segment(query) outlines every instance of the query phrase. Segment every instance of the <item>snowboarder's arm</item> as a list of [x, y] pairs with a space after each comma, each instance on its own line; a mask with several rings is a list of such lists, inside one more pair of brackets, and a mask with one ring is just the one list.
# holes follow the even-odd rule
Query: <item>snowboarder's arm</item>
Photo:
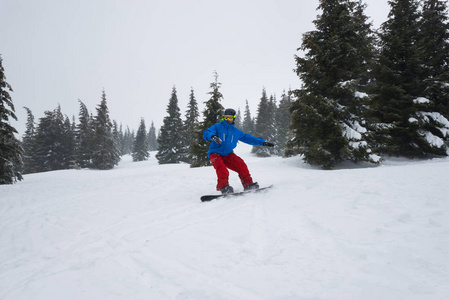
[[241, 133], [241, 135], [239, 139], [241, 141], [251, 145], [255, 145], [262, 146], [273, 147], [275, 146], [274, 143], [269, 142], [264, 139], [255, 137], [247, 133], [240, 131]]
[[267, 141], [265, 140], [264, 139], [255, 137], [247, 133], [243, 133], [242, 131], [242, 134], [239, 140], [245, 143], [256, 146], [258, 145], [261, 146]]
[[219, 123], [215, 124], [210, 127], [203, 132], [203, 136], [204, 140], [209, 141], [213, 140], [212, 139], [212, 136], [217, 135], [218, 135], [218, 130], [217, 132], [216, 125]]

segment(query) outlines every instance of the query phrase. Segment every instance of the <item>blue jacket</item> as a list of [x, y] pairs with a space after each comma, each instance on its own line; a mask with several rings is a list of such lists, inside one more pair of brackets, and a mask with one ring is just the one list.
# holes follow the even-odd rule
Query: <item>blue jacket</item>
[[213, 153], [216, 153], [222, 156], [226, 156], [233, 153], [233, 149], [237, 146], [237, 142], [240, 141], [252, 145], [262, 145], [266, 141], [261, 138], [257, 138], [247, 133], [245, 133], [234, 126], [234, 124], [230, 124], [226, 121], [222, 121], [215, 124], [210, 127], [203, 132], [203, 137], [206, 141], [210, 141], [213, 135], [217, 135], [222, 141], [220, 145], [214, 142], [211, 143], [208, 152], [208, 156]]

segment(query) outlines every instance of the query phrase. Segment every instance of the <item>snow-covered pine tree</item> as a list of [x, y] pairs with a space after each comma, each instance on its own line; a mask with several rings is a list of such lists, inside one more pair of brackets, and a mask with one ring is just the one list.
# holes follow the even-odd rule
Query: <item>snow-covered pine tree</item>
[[292, 102], [291, 98], [290, 93], [286, 93], [285, 90], [281, 96], [281, 100], [280, 100], [278, 108], [276, 112], [276, 118], [275, 122], [276, 126], [276, 148], [280, 155], [284, 155], [285, 147], [289, 138], [289, 128], [291, 124], [291, 118], [289, 110], [291, 106]]
[[449, 41], [448, 2], [439, 0], [427, 0], [423, 2], [422, 17], [419, 23], [420, 33], [420, 42], [424, 66], [424, 83], [426, 86], [426, 97], [431, 101], [433, 101], [436, 109], [448, 119], [449, 116]]
[[76, 165], [75, 160], [76, 143], [75, 134], [75, 126], [74, 122], [71, 122], [68, 116], [65, 116], [63, 124], [63, 132], [62, 130], [63, 135], [61, 139], [63, 140], [62, 147], [63, 154], [62, 163], [62, 169], [68, 169], [75, 168]]
[[13, 91], [10, 85], [6, 81], [2, 59], [0, 55], [0, 184], [12, 184], [18, 180], [22, 180], [22, 176], [19, 170], [22, 168], [23, 164], [22, 159], [23, 153], [23, 149], [20, 143], [14, 135], [17, 131], [10, 123], [10, 118], [17, 120], [14, 107], [13, 102], [9, 93]]
[[95, 133], [95, 138], [93, 142], [92, 167], [96, 169], [105, 170], [112, 169], [120, 160], [120, 153], [113, 134], [113, 125], [110, 119], [105, 92], [103, 89], [102, 94], [102, 99], [96, 110], [97, 110], [97, 114], [94, 119], [93, 125]]
[[240, 108], [238, 108], [236, 117], [234, 121], [235, 125], [235, 127], [241, 129], [242, 127], [242, 121], [241, 112]]
[[167, 108], [168, 115], [164, 118], [159, 137], [157, 141], [159, 145], [156, 157], [160, 165], [161, 164], [179, 163], [185, 160], [185, 155], [183, 142], [183, 125], [179, 108], [176, 88], [173, 87]]
[[123, 144], [124, 140], [123, 126], [121, 122], [118, 128], [118, 136], [120, 141], [119, 146], [119, 151], [121, 155], [122, 156], [126, 154], [123, 152], [124, 146]]
[[65, 141], [64, 118], [61, 112], [60, 105], [53, 111], [44, 111], [44, 117], [39, 119], [39, 123], [36, 132], [35, 144], [36, 148], [35, 152], [36, 156], [36, 172], [42, 172], [69, 168], [65, 165], [65, 161], [68, 159], [66, 155], [66, 150], [64, 146]]
[[[271, 96], [269, 101], [264, 87], [262, 91], [262, 96], [259, 103], [258, 110], [258, 115], [256, 120], [255, 129], [255, 135], [263, 138], [267, 140], [272, 142], [276, 142], [276, 130], [275, 126], [276, 106], [275, 101], [273, 96]], [[255, 154], [260, 157], [268, 157], [273, 154], [277, 154], [276, 148], [268, 147], [253, 146], [252, 151]]]
[[94, 136], [93, 121], [91, 116], [85, 104], [80, 100], [78, 100], [80, 105], [79, 115], [78, 120], [79, 122], [76, 127], [75, 132], [76, 147], [75, 160], [77, 165], [82, 168], [87, 168], [91, 166], [91, 159], [93, 151], [93, 144]]
[[32, 112], [28, 107], [24, 107], [27, 113], [27, 117], [26, 128], [24, 135], [22, 137], [22, 145], [24, 152], [23, 159], [24, 167], [23, 172], [24, 174], [35, 173], [36, 171], [36, 165], [35, 158], [36, 154], [34, 153], [35, 149], [35, 139], [36, 133], [35, 122], [35, 118]]
[[121, 151], [122, 155], [129, 154], [133, 153], [132, 152], [132, 149], [135, 137], [135, 135], [134, 131], [131, 131], [127, 125], [127, 128], [124, 134], [122, 134], [121, 141]]
[[[122, 156], [128, 154], [132, 153], [132, 146], [130, 150], [129, 151], [128, 142], [128, 137], [129, 127], [127, 127], [127, 129], [124, 133], [123, 130], [123, 126], [121, 123], [118, 130], [118, 137], [120, 142], [119, 145], [120, 153]], [[132, 144], [134, 141], [134, 139], [132, 139]]]
[[256, 134], [255, 133], [255, 123], [253, 118], [252, 118], [248, 102], [248, 100], [246, 100], [245, 110], [244, 117], [241, 130], [252, 135]]
[[[373, 138], [379, 151], [390, 155], [412, 157], [424, 157], [430, 154], [446, 155], [446, 148], [444, 143], [434, 143], [436, 130], [428, 130], [430, 112], [422, 113], [430, 108], [428, 104], [429, 99], [425, 98], [427, 87], [425, 81], [431, 78], [424, 78], [424, 74], [428, 71], [424, 62], [430, 52], [422, 52], [423, 46], [420, 31], [420, 16], [417, 0], [395, 0], [389, 2], [391, 9], [387, 21], [382, 24], [380, 33], [381, 47], [378, 65], [375, 70], [375, 86], [378, 92], [372, 97], [371, 109], [373, 113], [375, 134]], [[433, 31], [426, 33], [433, 35]]]
[[36, 172], [40, 172], [49, 171], [53, 169], [47, 161], [52, 160], [52, 153], [49, 153], [49, 149], [52, 150], [52, 141], [55, 137], [52, 135], [53, 111], [45, 111], [44, 116], [40, 118], [36, 129], [35, 148], [34, 155], [35, 153]]
[[[271, 126], [269, 126], [269, 129], [266, 135], [263, 136], [266, 140], [271, 141], [277, 144], [277, 132], [276, 121], [277, 109], [278, 111], [276, 96], [271, 94], [269, 102], [269, 106], [271, 114], [269, 118], [271, 123]], [[279, 154], [278, 148], [276, 147], [267, 147], [270, 149], [270, 153], [273, 154]]]
[[206, 142], [203, 138], [203, 132], [208, 128], [214, 124], [220, 121], [223, 114], [224, 109], [220, 102], [223, 96], [219, 90], [221, 85], [218, 81], [218, 76], [217, 72], [214, 72], [214, 76], [215, 80], [210, 86], [211, 90], [209, 93], [212, 97], [205, 103], [206, 107], [203, 113], [203, 121], [197, 126], [195, 139], [193, 140], [190, 153], [191, 155], [191, 162], [190, 166], [193, 167], [209, 166], [211, 164], [207, 155], [208, 150], [210, 142]]
[[121, 147], [121, 142], [118, 123], [116, 120], [113, 120], [113, 135], [116, 145], [119, 155], [120, 156], [124, 155], [121, 151], [122, 145]]
[[193, 88], [192, 87], [189, 99], [190, 99], [188, 105], [185, 117], [184, 126], [184, 143], [185, 148], [184, 152], [187, 153], [185, 162], [190, 164], [192, 160], [192, 155], [190, 152], [190, 147], [193, 140], [194, 142], [196, 135], [196, 130], [198, 125], [199, 113], [197, 102], [195, 97]]
[[149, 149], [149, 145], [146, 132], [146, 127], [144, 119], [142, 118], [134, 141], [133, 148], [132, 156], [134, 162], [148, 160], [149, 156], [150, 156]]
[[415, 101], [420, 105], [417, 119], [421, 119], [421, 133], [427, 136], [429, 141], [437, 145], [441, 144], [445, 141], [447, 146], [449, 139], [449, 45], [448, 1], [428, 0], [423, 2], [422, 16], [419, 22], [420, 33], [419, 38], [421, 60], [424, 67], [421, 82], [424, 86], [424, 96]]
[[296, 56], [297, 67], [296, 72], [303, 82], [302, 88], [293, 92], [296, 98], [291, 107], [292, 117], [292, 131], [293, 137], [289, 144], [289, 153], [296, 153], [303, 154], [306, 162], [327, 169], [333, 168], [336, 164], [345, 160], [374, 162], [374, 156], [370, 156], [371, 151], [367, 145], [365, 122], [360, 113], [364, 105], [365, 97], [360, 93], [366, 84], [373, 55], [373, 37], [370, 24], [363, 12], [365, 6], [360, 1], [346, 0], [320, 0], [319, 9], [323, 12], [314, 22], [316, 30], [304, 34], [302, 44], [298, 50], [306, 51], [304, 58]]
[[148, 136], [149, 150], [152, 151], [156, 151], [158, 148], [157, 138], [156, 133], [156, 129], [154, 125], [154, 122], [152, 121], [149, 131]]

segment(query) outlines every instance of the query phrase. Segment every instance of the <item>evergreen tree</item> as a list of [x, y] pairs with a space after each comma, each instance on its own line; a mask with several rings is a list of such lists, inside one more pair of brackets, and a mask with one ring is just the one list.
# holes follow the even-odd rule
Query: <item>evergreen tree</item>
[[210, 84], [211, 91], [208, 93], [212, 96], [205, 104], [206, 106], [203, 112], [203, 120], [197, 127], [196, 131], [196, 135], [192, 143], [190, 152], [191, 156], [191, 167], [196, 167], [207, 166], [211, 165], [207, 154], [210, 142], [206, 142], [203, 137], [203, 132], [208, 128], [214, 124], [220, 121], [223, 114], [224, 109], [220, 102], [223, 96], [219, 90], [221, 85], [218, 81], [218, 75], [215, 71], [214, 76], [215, 79], [214, 82]]
[[69, 169], [74, 168], [76, 164], [75, 161], [76, 142], [75, 133], [75, 126], [73, 121], [73, 124], [67, 116], [66, 116], [64, 120], [63, 126], [62, 137], [61, 136], [62, 142], [63, 159], [62, 157], [62, 169]]
[[[269, 108], [270, 116], [268, 117], [269, 121], [270, 122], [266, 122], [269, 124], [267, 134], [263, 136], [269, 141], [273, 141], [277, 143], [277, 135], [276, 118], [277, 112], [278, 110], [276, 96], [271, 94], [269, 104]], [[277, 148], [276, 147], [274, 148], [270, 147], [271, 151], [272, 149], [271, 154], [278, 154]]]
[[36, 171], [41, 172], [65, 169], [68, 168], [66, 163], [68, 159], [66, 150], [64, 147], [65, 141], [64, 118], [61, 112], [60, 105], [53, 111], [44, 111], [44, 117], [39, 119], [39, 123], [36, 132], [35, 146], [36, 148], [35, 152], [36, 156]]
[[121, 156], [123, 155], [121, 151], [121, 142], [119, 130], [118, 124], [116, 120], [114, 120], [113, 123], [113, 131], [112, 129], [114, 141], [116, 144], [116, 146], [119, 156]]
[[123, 145], [124, 138], [123, 127], [122, 123], [120, 123], [120, 125], [118, 129], [118, 135], [120, 143], [119, 144], [119, 151], [121, 155], [125, 155], [125, 153], [123, 151], [124, 146]]
[[131, 131], [127, 125], [127, 128], [125, 132], [123, 141], [122, 142], [122, 146], [123, 148], [122, 153], [123, 155], [132, 153], [132, 147], [135, 139], [135, 135], [134, 131]]
[[35, 120], [34, 116], [31, 111], [28, 107], [24, 107], [27, 113], [26, 130], [22, 138], [22, 145], [24, 152], [23, 159], [24, 167], [23, 174], [34, 173], [37, 171], [35, 158], [36, 154], [34, 153], [35, 149], [35, 137], [36, 135]]
[[306, 51], [305, 58], [296, 57], [297, 66], [296, 72], [304, 83], [302, 89], [293, 91], [296, 98], [291, 107], [292, 117], [292, 129], [293, 137], [289, 144], [289, 153], [296, 153], [303, 154], [306, 162], [320, 166], [325, 169], [333, 168], [337, 163], [345, 160], [358, 161], [373, 161], [367, 142], [365, 123], [361, 113], [365, 105], [364, 101], [366, 97], [361, 97], [361, 92], [368, 82], [370, 66], [373, 56], [373, 36], [366, 17], [363, 12], [365, 6], [360, 1], [344, 0], [320, 0], [319, 9], [323, 12], [314, 22], [317, 30], [306, 33], [303, 37], [303, 44], [298, 50]]
[[378, 151], [391, 155], [413, 157], [423, 157], [429, 154], [435, 154], [444, 155], [446, 152], [444, 144], [431, 144], [427, 138], [429, 131], [424, 128], [423, 123], [428, 127], [427, 115], [419, 112], [425, 108], [428, 99], [422, 102], [422, 97], [426, 95], [426, 83], [422, 80], [426, 73], [420, 36], [418, 2], [417, 0], [397, 0], [389, 2], [391, 9], [388, 20], [382, 24], [380, 36], [382, 46], [378, 65], [375, 70], [375, 87], [377, 92], [374, 96], [371, 104], [375, 134], [373, 138]]
[[82, 168], [87, 168], [91, 166], [91, 160], [93, 152], [94, 138], [93, 120], [87, 108], [83, 102], [79, 100], [80, 107], [79, 116], [79, 122], [75, 129], [76, 151], [75, 156], [75, 160], [78, 166]]
[[[275, 124], [276, 106], [275, 101], [272, 95], [268, 101], [265, 87], [262, 92], [262, 96], [258, 108], [258, 114], [255, 126], [255, 131], [257, 136], [262, 137], [269, 141], [276, 141], [276, 131]], [[269, 147], [265, 147], [253, 146], [252, 151], [255, 154], [260, 157], [267, 157], [273, 154], [277, 154], [276, 148]]]
[[148, 160], [148, 159], [150, 155], [149, 150], [149, 146], [146, 132], [146, 128], [144, 119], [142, 117], [134, 142], [132, 155], [133, 159], [134, 162], [139, 161], [143, 161]]
[[448, 2], [439, 0], [426, 0], [423, 4], [422, 17], [419, 23], [420, 33], [420, 48], [422, 59], [424, 66], [423, 82], [425, 85], [426, 93], [431, 101], [435, 102], [435, 107], [447, 117], [449, 114], [448, 97], [449, 67], [449, 34], [448, 11]]
[[191, 163], [192, 159], [192, 156], [190, 152], [190, 146], [193, 140], [195, 140], [196, 132], [197, 124], [198, 126], [199, 112], [197, 102], [194, 93], [193, 89], [191, 89], [190, 98], [187, 109], [186, 113], [186, 117], [184, 123], [184, 140], [183, 145], [184, 143], [185, 148], [184, 152], [186, 153], [186, 158], [184, 162]]
[[120, 122], [120, 125], [118, 129], [118, 135], [120, 143], [119, 144], [119, 151], [122, 156], [126, 154], [123, 151], [124, 147], [123, 143], [124, 141], [124, 137], [123, 126]]
[[53, 141], [52, 129], [53, 111], [44, 111], [44, 117], [40, 117], [36, 130], [36, 134], [34, 148], [36, 149], [33, 151], [35, 155], [36, 168], [36, 172], [41, 172], [48, 171], [52, 170], [52, 169], [47, 162], [47, 157], [51, 160], [51, 153]]
[[291, 124], [291, 119], [289, 111], [292, 103], [291, 97], [289, 92], [288, 94], [284, 91], [281, 98], [276, 114], [275, 118], [276, 118], [275, 122], [277, 131], [276, 136], [276, 146], [278, 153], [284, 154], [285, 147], [290, 136], [289, 132], [289, 128]]
[[159, 164], [179, 163], [185, 160], [185, 148], [183, 144], [183, 125], [179, 108], [176, 88], [173, 86], [171, 97], [167, 109], [168, 116], [164, 117], [163, 124], [161, 128], [161, 133], [158, 138], [159, 147], [156, 156], [158, 160]]
[[14, 127], [10, 125], [10, 118], [17, 120], [13, 103], [9, 92], [13, 91], [10, 85], [7, 83], [2, 62], [2, 58], [0, 55], [0, 184], [12, 184], [18, 180], [22, 180], [22, 176], [18, 169], [21, 169], [23, 165], [22, 159], [23, 149], [14, 134], [18, 132]]
[[424, 91], [423, 98], [416, 100], [420, 106], [418, 109], [418, 120], [422, 120], [420, 133], [429, 137], [435, 142], [442, 144], [444, 140], [449, 142], [449, 100], [449, 35], [448, 10], [448, 1], [428, 0], [423, 3], [422, 17], [419, 23], [420, 32], [419, 39], [419, 46], [422, 64], [424, 68], [421, 81]]
[[242, 124], [242, 131], [243, 131], [252, 135], [256, 134], [255, 133], [255, 123], [253, 118], [252, 118], [248, 102], [248, 100], [246, 100], [246, 103], [244, 117]]
[[240, 129], [241, 127], [242, 129], [242, 120], [240, 108], [238, 108], [237, 114], [235, 120], [234, 119], [235, 127]]
[[156, 129], [154, 125], [154, 122], [152, 122], [149, 131], [148, 136], [149, 150], [152, 151], [156, 151], [158, 148], [157, 138], [156, 133]]
[[120, 125], [118, 132], [120, 154], [123, 155], [131, 154], [134, 141], [134, 132], [131, 132], [128, 126], [127, 127], [127, 128], [124, 133], [123, 130], [122, 125]]
[[105, 92], [103, 89], [102, 94], [102, 99], [100, 104], [97, 108], [97, 114], [94, 120], [94, 125], [95, 135], [92, 157], [92, 167], [96, 169], [105, 170], [112, 169], [120, 160], [120, 155], [113, 132], [113, 126], [109, 116]]

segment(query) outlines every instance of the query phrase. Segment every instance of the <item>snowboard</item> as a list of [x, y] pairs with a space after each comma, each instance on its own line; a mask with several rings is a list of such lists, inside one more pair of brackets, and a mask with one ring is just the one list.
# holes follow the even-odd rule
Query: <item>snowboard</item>
[[201, 196], [201, 201], [204, 202], [211, 201], [215, 199], [222, 198], [226, 198], [230, 197], [237, 196], [245, 195], [251, 193], [256, 193], [267, 190], [268, 189], [272, 187], [274, 185], [269, 185], [271, 186], [268, 186], [260, 188], [253, 190], [248, 191], [236, 192], [224, 195], [223, 194], [217, 195], [205, 195]]

